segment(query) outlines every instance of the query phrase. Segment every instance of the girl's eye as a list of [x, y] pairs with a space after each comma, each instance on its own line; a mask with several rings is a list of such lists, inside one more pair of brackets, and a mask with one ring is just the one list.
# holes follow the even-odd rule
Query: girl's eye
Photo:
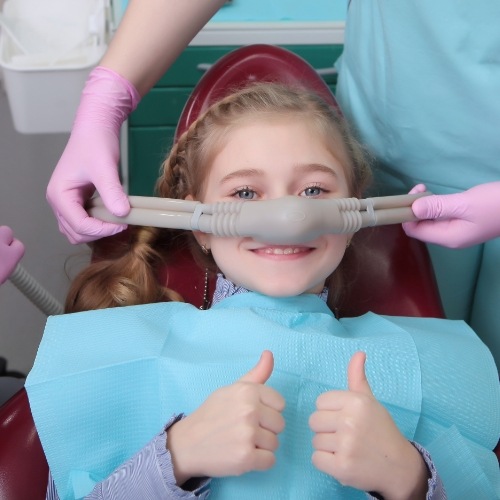
[[303, 195], [307, 197], [311, 197], [318, 196], [322, 194], [324, 190], [318, 186], [310, 186], [303, 190]]
[[242, 188], [235, 191], [233, 196], [243, 200], [251, 200], [255, 198], [256, 194], [256, 192], [251, 189], [247, 187], [243, 188]]

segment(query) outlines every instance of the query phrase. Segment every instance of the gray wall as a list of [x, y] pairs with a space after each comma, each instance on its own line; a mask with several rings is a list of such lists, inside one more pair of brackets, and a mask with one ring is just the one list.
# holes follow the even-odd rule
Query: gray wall
[[[73, 246], [59, 232], [55, 218], [45, 199], [45, 191], [48, 181], [68, 138], [67, 134], [35, 135], [18, 134], [13, 128], [7, 98], [2, 86], [0, 90], [0, 225], [9, 225], [15, 234], [26, 246], [26, 253], [20, 264], [62, 303], [69, 283], [67, 273], [72, 276], [89, 261], [87, 245]], [[31, 369], [47, 318], [8, 281], [0, 288], [0, 356], [8, 360], [8, 368], [26, 373]]]

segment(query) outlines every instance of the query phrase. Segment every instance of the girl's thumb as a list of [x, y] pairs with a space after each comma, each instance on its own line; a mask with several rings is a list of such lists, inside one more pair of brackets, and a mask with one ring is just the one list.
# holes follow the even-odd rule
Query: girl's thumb
[[245, 382], [250, 382], [260, 384], [265, 384], [271, 375], [274, 367], [274, 361], [273, 354], [269, 351], [265, 350], [262, 354], [257, 364], [239, 380]]
[[347, 371], [348, 385], [348, 390], [361, 393], [373, 397], [373, 394], [365, 373], [365, 369], [366, 353], [359, 351], [353, 355], [349, 363]]

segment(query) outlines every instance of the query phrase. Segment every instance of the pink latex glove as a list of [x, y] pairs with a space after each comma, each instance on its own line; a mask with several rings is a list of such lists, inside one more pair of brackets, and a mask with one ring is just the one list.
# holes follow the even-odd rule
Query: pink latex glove
[[119, 137], [121, 125], [138, 104], [140, 96], [132, 84], [110, 69], [103, 67], [96, 67], [90, 74], [85, 86], [70, 137], [65, 149], [53, 173], [47, 188], [47, 199], [57, 218], [60, 230], [73, 244], [87, 242], [117, 233], [125, 229], [126, 225], [114, 224], [100, 221], [89, 216], [84, 208], [85, 203], [97, 189], [106, 207], [117, 216], [125, 216], [131, 207], [120, 183], [117, 166], [119, 158]]
[[23, 256], [25, 251], [24, 244], [15, 238], [11, 229], [6, 226], [0, 226], [0, 284], [3, 284], [10, 276]]
[[[460, 193], [444, 195], [433, 195], [420, 198], [413, 203], [412, 210], [419, 219], [429, 219], [415, 222], [404, 223], [403, 228], [409, 236], [428, 242], [452, 248], [463, 248], [484, 242], [500, 236], [500, 182], [492, 182], [479, 185]], [[414, 187], [410, 193], [425, 192], [425, 186], [421, 184]]]

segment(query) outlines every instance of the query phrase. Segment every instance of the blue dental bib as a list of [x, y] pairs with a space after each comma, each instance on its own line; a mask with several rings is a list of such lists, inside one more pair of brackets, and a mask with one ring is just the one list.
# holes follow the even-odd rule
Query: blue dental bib
[[[206, 312], [184, 303], [166, 303], [86, 312], [50, 318], [26, 386], [36, 426], [61, 499], [75, 499], [89, 493], [96, 482], [102, 480], [159, 433], [173, 414], [193, 412], [216, 388], [233, 383], [255, 365], [264, 349], [273, 351], [276, 366], [268, 383], [282, 394], [287, 403], [283, 414], [287, 425], [281, 436], [274, 469], [211, 481], [211, 498], [224, 500], [265, 498], [269, 500], [364, 498], [365, 493], [341, 486], [336, 480], [314, 468], [311, 463], [312, 447], [308, 421], [320, 393], [333, 389], [347, 389], [347, 363], [358, 349], [367, 352], [366, 374], [375, 396], [390, 412], [404, 436], [428, 448], [449, 493], [457, 489], [490, 494], [499, 491], [499, 472], [493, 450], [500, 434], [500, 399], [497, 371], [488, 349], [463, 322], [433, 319], [380, 317], [374, 314], [337, 321], [324, 302], [313, 295], [277, 299], [246, 292], [223, 300]], [[480, 470], [474, 484], [461, 478], [462, 470]], [[459, 454], [460, 464], [451, 459]]]

